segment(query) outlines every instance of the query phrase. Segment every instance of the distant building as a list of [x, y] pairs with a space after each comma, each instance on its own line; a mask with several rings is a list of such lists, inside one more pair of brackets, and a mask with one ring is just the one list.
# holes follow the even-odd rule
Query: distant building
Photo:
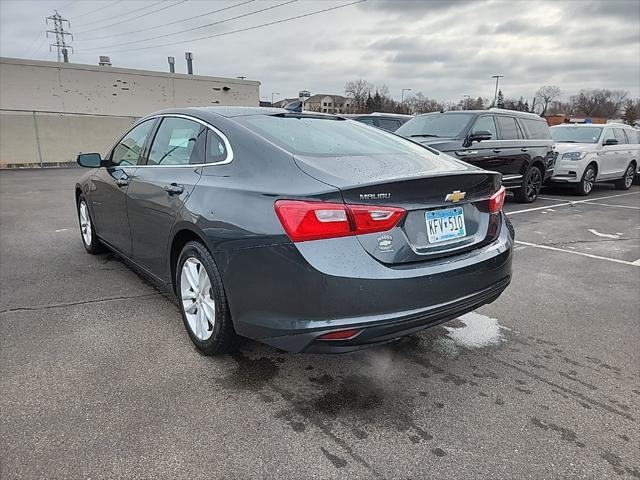
[[350, 111], [352, 99], [339, 95], [318, 94], [308, 97], [304, 103], [304, 109], [308, 111], [313, 111], [327, 113], [346, 113]]
[[599, 124], [603, 124], [607, 123], [607, 119], [598, 117], [585, 117], [569, 116], [562, 114], [556, 114], [552, 115], [548, 115], [544, 117], [549, 127], [561, 124], [581, 124], [588, 123]]

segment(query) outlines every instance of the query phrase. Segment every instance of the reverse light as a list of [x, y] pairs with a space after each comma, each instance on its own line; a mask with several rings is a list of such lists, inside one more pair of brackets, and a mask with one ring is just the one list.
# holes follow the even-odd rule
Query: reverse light
[[349, 329], [345, 330], [342, 330], [326, 333], [316, 338], [319, 340], [348, 340], [353, 338], [360, 333], [361, 330], [357, 329]]
[[502, 210], [504, 203], [506, 191], [504, 186], [501, 186], [499, 190], [492, 195], [489, 199], [489, 213], [498, 213]]
[[295, 242], [332, 238], [387, 231], [396, 226], [406, 212], [403, 208], [360, 205], [348, 205], [340, 203], [316, 202], [292, 200], [278, 200], [275, 204], [275, 211], [288, 236]]
[[568, 152], [563, 154], [562, 158], [568, 160], [577, 161], [582, 159], [586, 156], [588, 152]]

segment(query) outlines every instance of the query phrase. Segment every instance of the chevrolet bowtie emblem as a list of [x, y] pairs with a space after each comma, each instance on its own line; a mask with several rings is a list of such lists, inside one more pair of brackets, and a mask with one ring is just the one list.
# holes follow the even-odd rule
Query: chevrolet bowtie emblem
[[465, 198], [466, 194], [466, 192], [455, 191], [451, 193], [446, 195], [445, 200], [446, 201], [450, 201], [454, 203], [456, 203]]

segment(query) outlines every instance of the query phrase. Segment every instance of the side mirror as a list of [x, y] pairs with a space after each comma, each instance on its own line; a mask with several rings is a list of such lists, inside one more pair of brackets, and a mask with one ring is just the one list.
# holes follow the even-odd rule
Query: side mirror
[[478, 142], [483, 141], [491, 140], [492, 139], [492, 135], [489, 131], [485, 131], [479, 130], [481, 131], [475, 131], [471, 133], [468, 137], [469, 143], [476, 141]]
[[618, 145], [619, 143], [620, 142], [616, 139], [612, 138], [608, 138], [603, 142], [603, 146]]
[[87, 153], [83, 154], [79, 154], [77, 157], [77, 163], [81, 166], [87, 168], [99, 168], [102, 163], [101, 155], [98, 153]]

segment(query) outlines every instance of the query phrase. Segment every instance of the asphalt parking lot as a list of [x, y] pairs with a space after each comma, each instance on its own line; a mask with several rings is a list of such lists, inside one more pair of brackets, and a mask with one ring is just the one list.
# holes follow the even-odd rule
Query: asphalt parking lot
[[640, 478], [640, 186], [623, 193], [608, 185], [598, 185], [590, 197], [576, 197], [562, 189], [546, 189], [538, 202], [527, 206], [508, 201], [506, 209], [517, 231], [513, 283], [497, 301], [468, 316], [388, 345], [342, 356], [289, 354], [248, 341], [236, 355], [212, 358], [199, 355], [185, 334], [177, 306], [113, 255], [90, 256], [84, 252], [77, 226], [73, 190], [79, 169], [7, 171], [0, 173], [0, 386], [2, 478], [284, 478], [503, 479], [526, 478]]

